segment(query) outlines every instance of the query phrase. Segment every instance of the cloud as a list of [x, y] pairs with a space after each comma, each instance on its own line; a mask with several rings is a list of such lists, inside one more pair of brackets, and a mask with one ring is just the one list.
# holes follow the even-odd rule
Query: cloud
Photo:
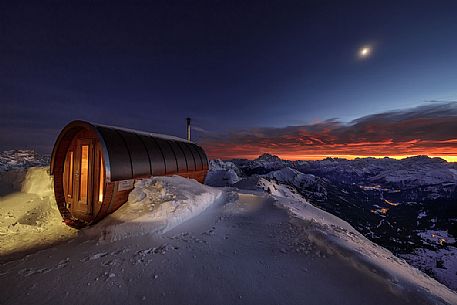
[[368, 115], [346, 123], [334, 119], [307, 125], [278, 128], [261, 128], [246, 130], [242, 130], [226, 134], [211, 135], [207, 134], [202, 139], [202, 143], [211, 158], [253, 158], [264, 152], [274, 153], [284, 158], [297, 159], [313, 156], [341, 155], [346, 156], [399, 156], [423, 154], [438, 156], [457, 156], [457, 102], [434, 102], [413, 108]]

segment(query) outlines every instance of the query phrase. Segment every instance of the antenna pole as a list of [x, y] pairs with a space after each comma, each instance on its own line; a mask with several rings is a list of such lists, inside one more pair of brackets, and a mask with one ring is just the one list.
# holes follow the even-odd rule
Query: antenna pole
[[191, 118], [187, 117], [189, 118], [186, 118], [187, 126], [187, 140], [190, 141], [191, 141]]

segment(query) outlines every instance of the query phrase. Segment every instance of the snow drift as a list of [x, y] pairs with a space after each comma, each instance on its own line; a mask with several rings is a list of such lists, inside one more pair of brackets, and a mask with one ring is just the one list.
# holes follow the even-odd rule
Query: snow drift
[[85, 230], [84, 232], [91, 236], [95, 235], [100, 236], [100, 239], [113, 241], [128, 237], [154, 233], [163, 233], [199, 214], [222, 197], [223, 191], [203, 185], [196, 181], [178, 176], [172, 177], [158, 177], [149, 179], [139, 180], [135, 181], [135, 187], [129, 195], [129, 200], [115, 212], [104, 219], [99, 223], [92, 227]]
[[[132, 236], [166, 232], [181, 223], [199, 214], [212, 204], [222, 197], [222, 191], [201, 184], [196, 181], [178, 176], [154, 178], [136, 181], [134, 190], [130, 193], [128, 202], [114, 213], [110, 215], [94, 226], [79, 231], [69, 227], [63, 223], [54, 198], [52, 178], [49, 174], [48, 168], [37, 168], [19, 169], [0, 173], [0, 185], [7, 185], [8, 195], [0, 198], [0, 256], [30, 251], [32, 249], [39, 249], [50, 246], [54, 243], [74, 238], [80, 235], [103, 240], [117, 240]], [[10, 190], [18, 190], [12, 194]]]
[[232, 185], [240, 181], [238, 168], [232, 162], [219, 160], [210, 160], [209, 165], [210, 168], [207, 177], [205, 183], [212, 186], [227, 186]]
[[[6, 196], [0, 197], [0, 255], [5, 255], [16, 252], [26, 251], [32, 248], [40, 248], [50, 244], [76, 236], [77, 231], [68, 227], [62, 223], [62, 218], [55, 202], [53, 193], [52, 180], [46, 168], [39, 167], [35, 168], [32, 167], [26, 170], [21, 169], [4, 172], [0, 176], [0, 185], [6, 186], [10, 190]], [[21, 190], [17, 192], [11, 193], [11, 190]]]

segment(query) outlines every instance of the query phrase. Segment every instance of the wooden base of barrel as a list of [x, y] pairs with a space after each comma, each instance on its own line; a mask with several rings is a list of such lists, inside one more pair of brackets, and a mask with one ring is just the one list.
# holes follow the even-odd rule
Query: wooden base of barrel
[[[58, 207], [65, 223], [70, 226], [79, 229], [94, 224], [115, 211], [125, 203], [128, 201], [128, 197], [134, 186], [134, 180], [126, 180], [107, 183], [106, 186], [104, 199], [101, 204], [95, 204], [91, 214], [77, 213], [71, 213], [67, 207], [66, 204], [63, 193], [63, 187], [59, 187], [58, 182], [61, 179], [54, 179], [55, 185], [54, 189]], [[207, 174], [207, 170], [198, 171], [183, 173], [178, 175], [183, 177], [196, 180], [203, 184]], [[124, 189], [126, 184], [129, 184], [128, 189]]]

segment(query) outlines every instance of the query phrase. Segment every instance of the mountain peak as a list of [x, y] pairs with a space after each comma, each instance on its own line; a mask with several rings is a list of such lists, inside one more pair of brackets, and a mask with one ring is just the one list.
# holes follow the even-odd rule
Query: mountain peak
[[267, 153], [263, 153], [263, 154], [259, 156], [256, 160], [259, 161], [266, 161], [271, 162], [282, 161], [278, 156]]

